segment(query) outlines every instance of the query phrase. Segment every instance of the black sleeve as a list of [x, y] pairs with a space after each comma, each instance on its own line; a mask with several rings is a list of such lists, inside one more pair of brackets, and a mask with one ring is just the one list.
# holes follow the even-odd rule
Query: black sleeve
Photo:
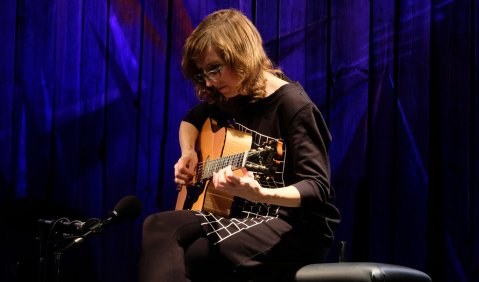
[[203, 125], [206, 120], [209, 116], [209, 106], [208, 104], [203, 102], [190, 109], [183, 119], [183, 121], [188, 122], [194, 125], [198, 130], [199, 131], [201, 131]]
[[229, 124], [228, 122], [231, 118], [227, 113], [221, 110], [219, 106], [214, 104], [210, 104], [203, 102], [190, 109], [183, 119], [183, 120], [192, 124], [200, 131], [202, 130], [202, 127], [207, 119], [207, 118], [211, 118], [217, 121], [220, 126], [223, 127], [227, 126]]
[[309, 104], [298, 111], [290, 126], [290, 136], [289, 134], [290, 150], [288, 153], [292, 159], [293, 169], [298, 182], [293, 185], [299, 190], [302, 200], [302, 206], [308, 209], [329, 202], [334, 195], [330, 183], [329, 145], [331, 141], [331, 137], [321, 114], [317, 108], [311, 104]]

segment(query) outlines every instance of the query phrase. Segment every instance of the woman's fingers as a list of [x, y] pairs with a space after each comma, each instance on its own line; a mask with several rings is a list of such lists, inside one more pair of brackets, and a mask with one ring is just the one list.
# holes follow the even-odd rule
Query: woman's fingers
[[230, 165], [226, 167], [213, 174], [213, 182], [216, 188], [221, 188], [227, 185], [231, 185], [236, 182], [235, 177], [231, 169]]
[[174, 182], [179, 185], [186, 185], [191, 183], [193, 179], [194, 175], [194, 169], [188, 167], [184, 165], [180, 158], [180, 160], [175, 164], [174, 169]]

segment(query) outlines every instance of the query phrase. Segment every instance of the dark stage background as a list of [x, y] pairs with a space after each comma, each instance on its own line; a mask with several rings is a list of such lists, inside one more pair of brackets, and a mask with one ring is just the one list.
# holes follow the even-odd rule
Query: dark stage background
[[142, 221], [147, 214], [173, 208], [176, 196], [173, 180], [173, 165], [179, 155], [177, 136], [179, 122], [188, 109], [196, 103], [191, 85], [183, 79], [180, 69], [181, 48], [185, 38], [205, 15], [219, 8], [235, 7], [245, 12], [254, 22], [262, 34], [269, 54], [291, 78], [300, 82], [323, 112], [333, 135], [331, 154], [333, 181], [343, 220], [336, 237], [337, 243], [328, 260], [336, 262], [339, 240], [347, 241], [346, 260], [383, 262], [404, 265], [425, 271], [436, 281], [478, 281], [479, 253], [479, 0], [293, 0], [197, 1], [189, 0], [1, 0], [0, 5], [0, 196], [1, 205], [0, 281], [34, 281], [37, 276], [38, 244], [36, 219], [67, 217], [71, 219], [104, 218], [122, 196], [137, 195], [143, 203], [143, 212], [137, 220], [113, 226], [102, 235], [64, 253], [61, 268], [61, 281], [135, 281]]

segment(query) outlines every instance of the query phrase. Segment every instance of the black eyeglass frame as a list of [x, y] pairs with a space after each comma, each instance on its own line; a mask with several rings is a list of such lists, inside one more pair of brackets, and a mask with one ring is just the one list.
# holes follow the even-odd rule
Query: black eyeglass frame
[[221, 64], [209, 71], [205, 72], [203, 71], [194, 75], [194, 79], [198, 82], [203, 83], [205, 83], [207, 78], [210, 81], [217, 81], [221, 76], [221, 70], [223, 69], [224, 65]]

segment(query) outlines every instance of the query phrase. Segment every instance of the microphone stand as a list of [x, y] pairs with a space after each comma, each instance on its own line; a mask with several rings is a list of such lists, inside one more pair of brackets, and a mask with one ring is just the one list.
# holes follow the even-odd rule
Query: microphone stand
[[[45, 225], [51, 225], [48, 235], [45, 238], [44, 229], [41, 229], [39, 238], [40, 242], [39, 277], [39, 282], [51, 282], [48, 278], [50, 247], [53, 248], [52, 254], [54, 259], [53, 266], [53, 270], [55, 275], [54, 282], [60, 282], [60, 270], [62, 253], [66, 250], [85, 241], [86, 238], [102, 232], [104, 228], [113, 223], [118, 223], [127, 220], [136, 218], [140, 215], [142, 207], [141, 203], [136, 196], [130, 195], [122, 198], [117, 204], [107, 219], [102, 220], [95, 218], [90, 219], [85, 222], [71, 222], [66, 218], [62, 218], [54, 221], [42, 219], [38, 221], [45, 229]], [[59, 246], [67, 240], [71, 240], [63, 247]], [[55, 229], [59, 226], [63, 228], [68, 228], [68, 230]], [[78, 236], [79, 231], [83, 233]], [[57, 240], [52, 243], [55, 238]]]
[[[72, 235], [71, 232], [68, 232], [60, 230], [55, 230], [55, 222], [47, 234], [44, 227], [40, 229], [40, 234], [38, 238], [40, 247], [39, 270], [39, 282], [60, 282], [60, 274], [62, 255], [64, 251], [84, 241], [88, 237], [97, 234], [101, 232], [105, 221], [101, 221], [97, 219], [92, 219], [96, 222], [91, 226], [86, 228], [88, 230], [79, 236]], [[63, 247], [60, 245], [66, 240], [71, 240], [68, 244]], [[49, 275], [50, 271], [53, 272], [53, 279], [49, 279]], [[53, 265], [50, 265], [51, 254], [53, 261]], [[58, 222], [66, 219], [61, 219], [56, 221]], [[52, 249], [50, 254], [48, 249]]]
[[41, 282], [46, 282], [47, 280], [47, 268], [48, 268], [47, 264], [48, 260], [45, 256], [46, 251], [45, 250], [44, 241], [45, 243], [45, 237], [43, 229], [41, 228], [39, 232], [39, 237], [37, 238], [39, 241], [39, 255], [38, 270], [39, 268], [38, 275], [38, 281]]
[[[54, 230], [50, 230], [50, 233], [46, 233], [42, 228], [40, 231], [40, 235], [38, 238], [40, 247], [39, 270], [39, 282], [51, 282], [49, 281], [60, 282], [60, 271], [62, 251], [58, 248], [56, 243], [52, 242], [53, 240], [58, 241], [59, 237], [63, 237], [65, 234]], [[49, 274], [52, 270], [54, 275], [53, 280], [49, 279]], [[49, 255], [53, 255], [53, 265], [50, 265], [51, 256]], [[51, 254], [50, 254], [49, 249], [54, 248]], [[53, 267], [53, 269], [50, 268]]]
[[55, 280], [56, 282], [60, 282], [60, 271], [61, 261], [62, 251], [60, 250], [58, 250], [54, 252], [54, 266]]
[[59, 248], [60, 252], [68, 249], [85, 241], [85, 239], [96, 234], [98, 234], [102, 232], [106, 221], [102, 221], [92, 226], [94, 227], [89, 228], [89, 230], [80, 236], [79, 236], [62, 248]]

